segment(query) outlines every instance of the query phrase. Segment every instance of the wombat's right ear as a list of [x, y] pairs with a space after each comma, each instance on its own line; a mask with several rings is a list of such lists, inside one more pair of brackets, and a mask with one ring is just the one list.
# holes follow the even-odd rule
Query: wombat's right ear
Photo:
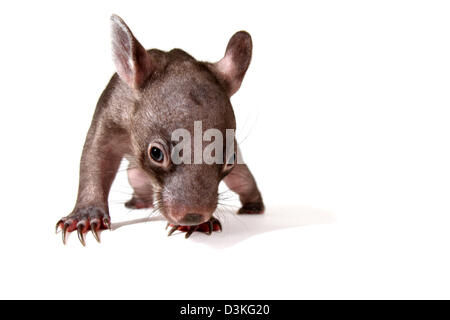
[[239, 31], [233, 35], [228, 44], [226, 49], [225, 56], [219, 61], [209, 66], [212, 66], [212, 70], [224, 87], [230, 97], [240, 88], [242, 81], [250, 63], [252, 54], [252, 40], [250, 34], [244, 31]]
[[136, 39], [124, 21], [118, 15], [111, 15], [112, 46], [113, 60], [115, 64], [117, 72], [121, 79], [134, 89], [139, 89], [149, 77], [153, 69], [153, 64], [150, 56], [141, 44]]

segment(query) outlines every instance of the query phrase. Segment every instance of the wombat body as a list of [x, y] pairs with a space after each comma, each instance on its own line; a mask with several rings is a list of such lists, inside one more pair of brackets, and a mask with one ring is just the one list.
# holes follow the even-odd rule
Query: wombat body
[[[210, 233], [221, 229], [220, 223], [213, 215], [218, 203], [218, 185], [223, 179], [229, 188], [239, 194], [242, 207], [237, 213], [263, 213], [264, 209], [262, 198], [255, 181], [247, 166], [237, 161], [239, 148], [232, 137], [232, 145], [228, 142], [217, 145], [218, 133], [224, 137], [236, 128], [235, 116], [229, 99], [239, 88], [251, 60], [252, 44], [250, 35], [243, 31], [236, 33], [230, 40], [224, 57], [216, 63], [199, 62], [182, 50], [176, 49], [166, 52], [154, 49], [145, 50], [121, 18], [113, 14], [111, 19], [113, 58], [117, 72], [113, 76], [100, 98], [83, 149], [80, 167], [80, 180], [77, 200], [73, 211], [57, 223], [57, 230], [62, 229], [64, 243], [68, 232], [77, 230], [80, 241], [85, 244], [84, 236], [90, 229], [98, 241], [98, 230], [111, 228], [108, 206], [108, 194], [120, 163], [124, 157], [129, 160], [128, 179], [134, 191], [132, 199], [125, 203], [127, 207], [136, 209], [153, 207], [164, 216], [172, 227], [170, 234], [176, 230], [185, 231], [188, 238], [195, 230]], [[200, 144], [183, 139], [185, 144], [193, 149], [192, 154], [184, 149], [176, 155], [185, 161], [177, 162], [174, 157], [176, 146], [173, 133], [180, 132], [195, 135], [198, 128], [197, 124], [201, 124], [201, 131], [213, 133], [215, 146], [214, 158], [224, 160], [207, 163], [196, 161], [196, 150], [201, 156], [209, 145], [202, 140]]]

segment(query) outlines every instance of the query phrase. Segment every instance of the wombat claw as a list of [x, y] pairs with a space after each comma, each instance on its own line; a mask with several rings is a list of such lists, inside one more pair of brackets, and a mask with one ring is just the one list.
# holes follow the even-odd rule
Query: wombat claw
[[57, 223], [55, 228], [55, 232], [58, 233], [61, 229], [62, 233], [62, 238], [63, 244], [66, 244], [68, 234], [76, 230], [80, 243], [84, 246], [86, 246], [85, 238], [85, 234], [90, 230], [96, 240], [100, 243], [99, 230], [111, 229], [110, 219], [108, 215], [101, 211], [95, 208], [91, 208], [93, 209], [87, 213], [81, 214], [70, 215], [67, 217], [60, 219]]
[[178, 230], [182, 232], [186, 232], [185, 237], [186, 239], [190, 237], [195, 231], [207, 233], [205, 234], [210, 235], [214, 231], [222, 231], [222, 227], [220, 221], [213, 217], [208, 221], [199, 225], [193, 226], [187, 226], [175, 225], [168, 223], [166, 226], [166, 230], [170, 225], [171, 229], [169, 231], [168, 236], [171, 236], [174, 232]]

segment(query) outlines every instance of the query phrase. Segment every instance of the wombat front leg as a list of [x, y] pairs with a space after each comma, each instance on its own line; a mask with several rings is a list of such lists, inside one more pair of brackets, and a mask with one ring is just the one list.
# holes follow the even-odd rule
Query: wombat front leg
[[128, 180], [133, 189], [133, 194], [132, 198], [125, 203], [125, 207], [132, 209], [140, 209], [149, 208], [153, 207], [153, 191], [152, 182], [150, 178], [146, 172], [131, 162], [130, 163], [128, 169]]
[[110, 229], [110, 220], [107, 200], [110, 188], [119, 166], [124, 153], [124, 138], [118, 134], [105, 131], [110, 130], [102, 127], [98, 121], [94, 121], [88, 133], [82, 154], [80, 166], [80, 175], [78, 195], [75, 207], [69, 215], [59, 220], [56, 226], [56, 231], [62, 230], [63, 243], [65, 244], [67, 233], [77, 230], [80, 242], [85, 245], [84, 236], [90, 229], [97, 241], [99, 241], [98, 230], [103, 229]]
[[236, 164], [232, 171], [223, 180], [230, 189], [238, 194], [242, 205], [238, 212], [240, 214], [259, 214], [263, 213], [265, 209], [261, 194], [257, 187], [256, 182], [247, 165], [245, 164]]

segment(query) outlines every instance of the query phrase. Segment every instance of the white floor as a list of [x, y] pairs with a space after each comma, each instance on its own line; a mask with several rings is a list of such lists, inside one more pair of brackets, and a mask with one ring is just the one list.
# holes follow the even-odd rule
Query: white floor
[[[90, 233], [87, 237], [87, 247], [83, 248], [74, 233], [69, 237], [67, 246], [62, 245], [61, 234], [55, 235], [52, 231], [55, 215], [7, 218], [1, 229], [2, 257], [0, 298], [178, 298], [189, 299], [322, 298], [448, 298], [450, 281], [448, 252], [449, 242], [448, 223], [437, 223], [432, 213], [428, 218], [411, 215], [411, 219], [388, 219], [382, 214], [383, 219], [369, 219], [352, 217], [327, 208], [314, 208], [304, 205], [274, 205], [268, 202], [266, 215], [256, 216], [238, 216], [230, 212], [218, 215], [223, 224], [223, 232], [211, 235], [197, 234], [186, 240], [181, 233], [166, 237], [165, 222], [159, 217], [148, 218], [151, 210], [130, 211], [120, 204], [128, 195], [112, 191], [113, 232], [106, 231], [101, 234], [102, 244], [97, 244]], [[31, 204], [23, 203], [24, 213], [32, 210]], [[118, 180], [125, 180], [123, 172]]]

